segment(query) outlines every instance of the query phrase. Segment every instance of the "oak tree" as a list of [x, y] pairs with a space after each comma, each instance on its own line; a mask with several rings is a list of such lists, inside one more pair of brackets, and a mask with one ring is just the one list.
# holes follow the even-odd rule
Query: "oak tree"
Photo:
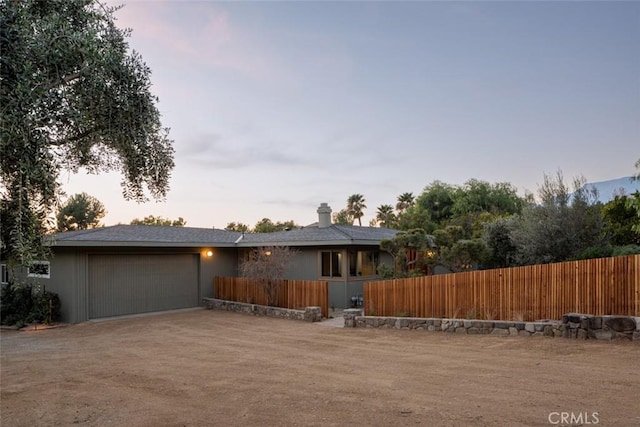
[[60, 186], [59, 178], [62, 171], [98, 173], [113, 170], [121, 171], [123, 196], [128, 200], [145, 201], [148, 193], [156, 200], [164, 199], [169, 188], [170, 174], [174, 166], [172, 141], [168, 137], [168, 130], [162, 127], [156, 104], [158, 100], [151, 92], [150, 69], [139, 54], [129, 48], [127, 40], [131, 30], [117, 28], [114, 16], [116, 9], [95, 0], [19, 0], [0, 1], [0, 152], [2, 159], [0, 173], [0, 193], [2, 220], [2, 251], [11, 259], [23, 264], [47, 253], [42, 237], [46, 230], [46, 221], [54, 211]]

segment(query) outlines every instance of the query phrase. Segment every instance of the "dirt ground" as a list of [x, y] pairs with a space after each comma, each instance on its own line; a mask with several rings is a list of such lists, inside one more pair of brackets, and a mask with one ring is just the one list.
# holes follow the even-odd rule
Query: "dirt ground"
[[561, 412], [573, 414], [578, 423], [611, 426], [640, 426], [640, 344], [627, 342], [572, 341], [558, 338], [473, 336], [417, 331], [331, 328], [303, 322], [249, 316], [205, 309], [94, 323], [90, 322], [42, 331], [1, 331], [1, 426], [64, 426], [76, 424], [98, 426], [195, 426], [222, 425], [343, 426], [400, 425], [453, 426], [536, 426], [563, 425]]

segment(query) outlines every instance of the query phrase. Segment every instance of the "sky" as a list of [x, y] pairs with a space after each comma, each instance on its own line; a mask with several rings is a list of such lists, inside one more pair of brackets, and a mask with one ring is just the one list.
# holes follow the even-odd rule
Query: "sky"
[[568, 181], [583, 175], [590, 183], [634, 175], [640, 147], [640, 2], [584, 1], [541, 2], [353, 1], [260, 1], [121, 1], [125, 6], [115, 13], [118, 26], [132, 28], [129, 45], [141, 55], [152, 71], [152, 92], [158, 96], [163, 125], [171, 129], [176, 161], [166, 201], [138, 204], [122, 197], [119, 172], [98, 175], [66, 174], [61, 179], [67, 196], [86, 191], [106, 205], [105, 226], [151, 215], [186, 219], [187, 226], [224, 228], [231, 221], [253, 226], [262, 218], [306, 225], [317, 221], [316, 208], [324, 201], [337, 213], [352, 193], [362, 194], [367, 202], [362, 225], [368, 224], [381, 204], [395, 205], [398, 195], [408, 191], [417, 196], [435, 180], [458, 186], [473, 178], [493, 183], [510, 182], [522, 193], [536, 192], [544, 177], [560, 170]]

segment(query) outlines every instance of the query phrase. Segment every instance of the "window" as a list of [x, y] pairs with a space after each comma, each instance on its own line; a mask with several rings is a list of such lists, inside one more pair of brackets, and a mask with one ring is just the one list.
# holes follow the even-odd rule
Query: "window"
[[9, 282], [7, 265], [5, 264], [1, 264], [0, 267], [0, 284], [6, 284]]
[[28, 277], [46, 278], [50, 278], [50, 263], [47, 261], [34, 261], [28, 268]]
[[355, 251], [349, 253], [349, 270], [350, 276], [372, 276], [377, 274], [377, 269], [379, 262], [379, 251]]
[[342, 277], [342, 253], [338, 251], [327, 251], [325, 252], [321, 252], [321, 276], [326, 277]]

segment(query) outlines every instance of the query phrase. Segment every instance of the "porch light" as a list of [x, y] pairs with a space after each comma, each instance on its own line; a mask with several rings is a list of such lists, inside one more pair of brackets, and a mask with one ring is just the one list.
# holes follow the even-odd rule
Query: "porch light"
[[271, 256], [272, 252], [268, 250], [263, 253], [267, 256]]
[[213, 251], [212, 250], [208, 250], [206, 253], [207, 258], [208, 257], [212, 257], [213, 253]]

